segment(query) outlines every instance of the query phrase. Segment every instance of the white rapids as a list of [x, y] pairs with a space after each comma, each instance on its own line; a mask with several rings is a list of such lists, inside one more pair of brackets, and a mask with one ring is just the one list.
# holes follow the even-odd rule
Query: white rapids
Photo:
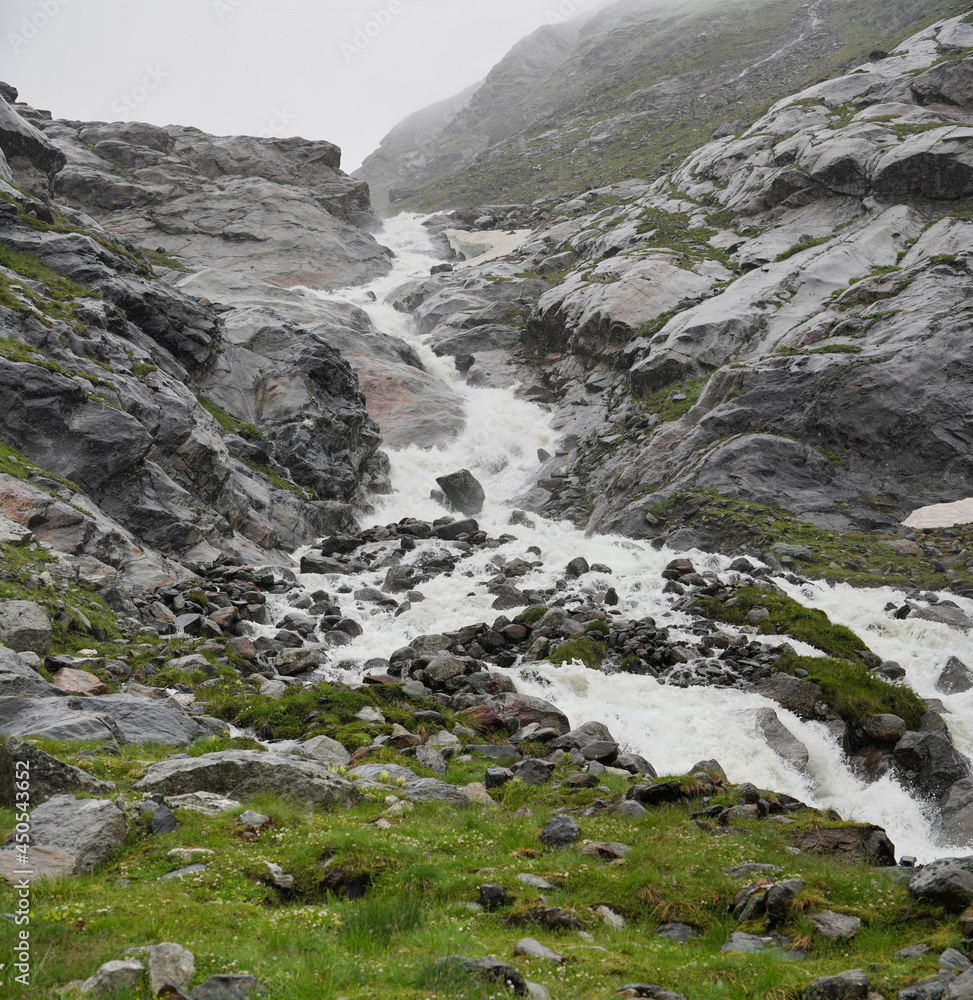
[[[677, 553], [612, 535], [587, 536], [572, 525], [529, 514], [534, 528], [509, 523], [514, 499], [529, 490], [538, 467], [537, 449], [554, 451], [557, 438], [545, 409], [517, 398], [513, 391], [470, 387], [463, 382], [450, 359], [438, 358], [418, 336], [411, 316], [395, 311], [383, 299], [409, 278], [426, 275], [436, 259], [420, 216], [406, 214], [387, 220], [382, 240], [397, 253], [392, 273], [365, 286], [320, 295], [352, 302], [367, 312], [379, 330], [401, 338], [415, 348], [431, 373], [447, 382], [466, 399], [466, 428], [444, 447], [424, 450], [413, 446], [389, 452], [394, 493], [381, 500], [371, 523], [386, 524], [408, 516], [432, 520], [446, 513], [430, 496], [437, 476], [466, 467], [483, 483], [488, 503], [476, 520], [493, 538], [507, 533], [517, 538], [497, 550], [482, 549], [460, 563], [455, 574], [441, 576], [421, 586], [426, 600], [397, 617], [376, 605], [353, 601], [347, 587], [381, 586], [384, 569], [354, 577], [303, 575], [300, 582], [309, 590], [342, 588], [342, 611], [362, 623], [365, 634], [340, 649], [341, 664], [324, 668], [325, 677], [355, 683], [362, 677], [361, 665], [371, 657], [385, 657], [419, 634], [448, 631], [479, 621], [491, 622], [498, 616], [484, 582], [493, 555], [526, 556], [530, 545], [538, 548], [544, 566], [519, 582], [525, 589], [552, 587], [570, 560], [579, 555], [612, 568], [612, 575], [587, 574], [582, 583], [597, 597], [613, 586], [619, 595], [618, 615], [629, 618], [653, 617], [675, 637], [690, 619], [671, 608], [669, 596], [662, 593], [661, 571]], [[545, 698], [560, 707], [575, 725], [591, 719], [605, 722], [620, 743], [650, 760], [660, 774], [686, 773], [696, 761], [716, 757], [734, 782], [747, 781], [793, 795], [819, 808], [834, 808], [845, 818], [875, 823], [885, 828], [900, 854], [913, 854], [922, 862], [971, 846], [939, 842], [929, 815], [889, 776], [869, 785], [851, 773], [838, 746], [823, 724], [803, 721], [759, 695], [724, 688], [667, 686], [651, 677], [597, 672], [577, 665], [556, 666], [545, 661], [510, 668], [520, 691]], [[940, 697], [933, 682], [949, 654], [973, 664], [973, 641], [943, 624], [890, 620], [883, 610], [894, 592], [815, 584], [798, 589], [778, 580], [786, 590], [864, 636], [876, 653], [902, 663], [914, 688], [921, 696]], [[804, 774], [786, 763], [756, 734], [751, 709], [772, 706], [786, 727], [809, 749], [810, 763]], [[973, 691], [944, 699], [957, 749], [973, 753]], [[729, 559], [694, 551], [689, 554], [698, 570], [727, 571]]]

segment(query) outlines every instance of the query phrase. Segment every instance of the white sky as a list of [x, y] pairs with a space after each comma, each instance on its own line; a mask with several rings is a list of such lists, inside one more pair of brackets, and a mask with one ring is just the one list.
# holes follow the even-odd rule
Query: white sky
[[598, 0], [0, 0], [0, 78], [20, 89], [20, 99], [68, 120], [141, 120], [159, 124], [192, 125], [215, 134], [297, 135], [336, 142], [343, 150], [342, 168], [350, 173], [400, 119], [481, 79], [515, 42], [553, 17], [583, 13], [598, 5]]

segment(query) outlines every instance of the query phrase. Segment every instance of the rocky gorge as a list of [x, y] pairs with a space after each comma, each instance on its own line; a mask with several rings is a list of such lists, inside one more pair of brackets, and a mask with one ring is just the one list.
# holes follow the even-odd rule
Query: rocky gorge
[[[0, 463], [0, 819], [10, 834], [0, 871], [14, 886], [28, 823], [34, 981], [16, 995], [239, 997], [634, 996], [964, 997], [971, 988], [973, 789], [968, 701], [973, 685], [973, 542], [968, 525], [902, 526], [912, 509], [968, 497], [965, 350], [970, 25], [965, 13], [932, 26], [703, 145], [662, 174], [534, 200], [379, 221], [330, 142], [212, 137], [188, 128], [58, 121], [0, 90], [0, 318]], [[489, 247], [514, 233], [512, 252], [462, 262], [449, 247]], [[0, 932], [18, 927], [15, 889], [2, 888]], [[29, 771], [30, 815], [22, 821], [18, 782]]]

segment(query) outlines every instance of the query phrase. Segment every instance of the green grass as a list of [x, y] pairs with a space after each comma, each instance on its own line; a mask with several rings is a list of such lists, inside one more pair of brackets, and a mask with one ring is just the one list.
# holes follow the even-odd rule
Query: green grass
[[868, 671], [864, 664], [828, 657], [803, 657], [790, 653], [784, 653], [776, 664], [778, 670], [791, 673], [800, 667], [808, 671], [808, 678], [820, 686], [831, 711], [855, 727], [860, 727], [868, 716], [875, 714], [894, 714], [903, 719], [910, 730], [918, 730], [922, 717], [926, 711], [925, 703], [908, 687], [890, 684]]
[[[268, 794], [245, 800], [240, 809], [214, 817], [183, 811], [176, 832], [154, 837], [134, 825], [127, 841], [90, 875], [36, 882], [31, 898], [34, 972], [31, 990], [10, 990], [11, 1000], [45, 995], [73, 979], [84, 978], [128, 947], [173, 940], [192, 950], [198, 966], [193, 988], [211, 974], [248, 971], [268, 986], [268, 1000], [484, 1000], [512, 995], [437, 963], [443, 956], [500, 957], [561, 1000], [600, 1000], [629, 982], [653, 983], [703, 1000], [795, 997], [813, 978], [876, 963], [871, 980], [889, 997], [913, 979], [934, 975], [938, 950], [962, 942], [955, 922], [933, 906], [911, 900], [904, 886], [870, 866], [786, 850], [815, 828], [848, 825], [815, 811], [793, 814], [793, 824], [744, 820], [744, 835], [717, 837], [691, 820], [684, 805], [655, 807], [639, 822], [587, 808], [598, 798], [620, 799], [631, 782], [603, 776], [606, 789], [533, 788], [515, 780], [494, 793], [496, 808], [418, 805], [383, 828], [374, 824], [386, 812], [384, 789], [349, 811], [323, 812]], [[748, 881], [725, 876], [724, 868], [754, 859], [777, 865], [807, 884], [782, 932], [811, 942], [809, 958], [797, 963], [782, 955], [747, 956], [718, 950], [736, 927], [727, 911], [732, 895]], [[43, 742], [43, 748], [118, 783], [127, 802], [139, 800], [129, 787], [168, 748], [122, 746], [120, 756], [79, 757], [83, 745]], [[804, 910], [825, 907], [861, 917], [865, 927], [855, 940], [832, 945], [811, 932]], [[574, 913], [592, 938], [507, 922], [542, 904]], [[544, 849], [537, 834], [550, 816], [567, 811], [577, 818], [584, 838], [574, 849]], [[176, 847], [211, 849], [206, 872], [188, 879], [159, 880], [182, 863], [167, 856]], [[564, 966], [512, 956], [513, 944], [529, 935], [569, 957]], [[625, 842], [632, 850], [623, 864], [607, 864], [580, 853], [585, 840]], [[491, 912], [468, 909], [485, 882], [503, 885], [514, 896], [510, 905]], [[700, 927], [703, 936], [683, 946], [654, 935], [662, 920], [682, 920]], [[243, 808], [254, 808], [272, 819], [253, 839], [244, 838], [236, 819]], [[296, 880], [292, 890], [279, 890], [268, 880], [265, 860], [272, 860]], [[895, 960], [894, 951], [919, 940], [935, 945], [928, 958]], [[627, 920], [626, 928], [612, 931], [593, 911], [608, 904]], [[543, 893], [517, 880], [522, 871], [542, 876], [556, 887]], [[471, 762], [457, 780], [481, 778], [489, 760]], [[0, 885], [0, 909], [14, 909], [13, 889]], [[0, 946], [8, 954], [14, 925], [1, 923]], [[0, 810], [0, 835], [13, 826], [14, 813]], [[688, 796], [701, 794], [698, 785], [679, 776]], [[344, 887], [363, 886], [365, 896], [351, 899]], [[715, 802], [735, 801], [730, 790], [718, 792]], [[758, 934], [766, 930], [762, 919], [744, 929]]]
[[233, 416], [212, 400], [206, 397], [198, 397], [198, 402], [217, 422], [223, 430], [249, 440], [259, 440], [265, 437], [264, 433], [252, 423], [244, 422]]
[[[957, 576], [948, 578], [926, 557], [897, 554], [888, 543], [900, 537], [891, 531], [887, 534], [829, 530], [802, 520], [781, 508], [731, 498], [709, 490], [688, 490], [673, 494], [668, 501], [650, 507], [650, 513], [669, 528], [692, 526], [703, 529], [713, 536], [720, 551], [735, 554], [746, 547], [769, 551], [776, 542], [806, 546], [812, 552], [812, 561], [798, 563], [797, 570], [803, 576], [814, 579], [834, 579], [863, 587], [892, 586], [929, 589], [942, 589], [953, 586], [962, 589], [973, 587], [973, 576], [962, 562], [951, 566]], [[924, 539], [948, 552], [955, 543], [967, 548], [973, 545], [973, 526], [959, 526], [960, 539], [945, 539], [934, 535]], [[891, 506], [881, 498], [870, 498], [876, 509], [889, 510]], [[840, 460], [840, 453], [831, 452]]]
[[551, 662], [560, 664], [572, 662], [576, 660], [591, 668], [596, 668], [600, 666], [607, 654], [604, 645], [590, 635], [585, 635], [577, 638], [561, 642], [548, 657]]
[[152, 266], [187, 273], [193, 273], [193, 269], [189, 267], [182, 261], [164, 252], [141, 247], [141, 251]]
[[761, 634], [776, 634], [787, 635], [812, 646], [831, 656], [861, 662], [868, 648], [864, 641], [847, 627], [833, 624], [825, 612], [806, 607], [790, 597], [758, 586], [739, 588], [728, 603], [713, 599], [702, 601], [702, 607], [708, 616], [719, 621], [739, 625], [747, 624], [747, 615], [753, 610], [766, 609], [770, 615], [762, 620], [758, 629]]
[[709, 379], [708, 375], [660, 389], [640, 400], [640, 408], [645, 412], [658, 414], [662, 423], [676, 421], [686, 414], [697, 402]]

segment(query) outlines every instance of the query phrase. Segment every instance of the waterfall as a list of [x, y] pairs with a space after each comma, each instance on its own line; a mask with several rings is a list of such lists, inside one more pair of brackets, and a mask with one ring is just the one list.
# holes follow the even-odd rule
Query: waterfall
[[[579, 555], [612, 568], [611, 574], [586, 574], [583, 586], [597, 599], [611, 586], [619, 593], [618, 616], [635, 619], [652, 616], [677, 639], [692, 620], [671, 607], [671, 596], [663, 594], [662, 570], [678, 553], [613, 535], [589, 536], [570, 524], [530, 515], [533, 527], [510, 523], [512, 500], [530, 488], [538, 467], [537, 448], [553, 451], [557, 438], [545, 409], [517, 398], [513, 391], [467, 386], [449, 358], [438, 358], [416, 333], [414, 321], [383, 301], [390, 291], [410, 278], [428, 275], [430, 265], [438, 262], [420, 216], [405, 214], [388, 220], [382, 239], [397, 253], [392, 273], [364, 287], [317, 295], [351, 302], [365, 310], [380, 331], [403, 339], [417, 351], [430, 373], [450, 384], [466, 401], [466, 427], [442, 448], [424, 449], [413, 446], [389, 451], [394, 493], [378, 500], [376, 513], [365, 522], [384, 524], [409, 516], [432, 520], [446, 513], [429, 495], [437, 476], [467, 467], [483, 484], [488, 501], [477, 521], [492, 536], [516, 536], [498, 549], [479, 548], [461, 562], [455, 574], [440, 575], [421, 587], [425, 600], [397, 617], [388, 610], [341, 595], [344, 612], [364, 626], [364, 634], [334, 653], [340, 661], [323, 669], [325, 678], [354, 683], [361, 680], [361, 664], [371, 657], [386, 657], [418, 634], [443, 632], [498, 617], [485, 582], [496, 554], [515, 558], [535, 545], [544, 564], [522, 579], [525, 589], [552, 587], [570, 560]], [[899, 851], [926, 860], [970, 847], [938, 842], [931, 816], [889, 775], [870, 785], [852, 774], [835, 739], [822, 723], [803, 721], [761, 695], [723, 688], [668, 686], [649, 676], [601, 673], [578, 664], [559, 666], [543, 661], [509, 667], [520, 690], [544, 698], [561, 708], [575, 726], [587, 720], [604, 721], [624, 748], [647, 757], [662, 775], [684, 773], [699, 759], [717, 758], [735, 783], [747, 781], [796, 796], [817, 808], [834, 808], [845, 818], [883, 825]], [[799, 587], [777, 580], [785, 591], [861, 634], [881, 657], [900, 661], [920, 696], [940, 696], [933, 686], [939, 670], [950, 654], [973, 663], [973, 641], [942, 624], [888, 618], [885, 603], [902, 598], [889, 589], [864, 590], [813, 582]], [[769, 706], [809, 751], [809, 765], [803, 773], [781, 760], [756, 733], [752, 709]], [[973, 694], [943, 697], [958, 750], [973, 753]], [[385, 569], [351, 577], [303, 575], [300, 582], [309, 590], [382, 586]], [[698, 571], [728, 572], [729, 558], [695, 551], [688, 553]], [[783, 637], [807, 656], [820, 653]]]

